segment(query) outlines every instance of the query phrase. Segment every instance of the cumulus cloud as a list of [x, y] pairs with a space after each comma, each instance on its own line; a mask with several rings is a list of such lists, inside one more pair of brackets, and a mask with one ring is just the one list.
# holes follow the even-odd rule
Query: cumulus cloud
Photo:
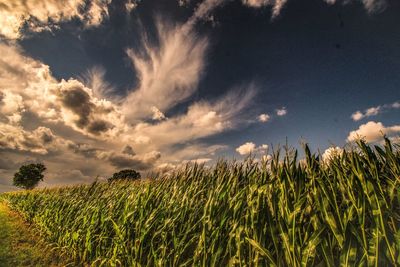
[[353, 120], [354, 121], [358, 121], [368, 117], [375, 116], [388, 111], [392, 109], [398, 109], [400, 108], [400, 104], [399, 102], [395, 102], [391, 104], [386, 104], [368, 108], [363, 112], [359, 110], [355, 112], [351, 115], [351, 117]]
[[270, 119], [270, 115], [266, 114], [260, 114], [258, 117], [258, 119], [259, 121], [264, 123], [269, 121]]
[[26, 131], [20, 126], [11, 125], [11, 124], [0, 123], [0, 150], [5, 149], [30, 152], [41, 154], [47, 154], [50, 152], [54, 152], [58, 150], [61, 144], [60, 143], [61, 141], [57, 139], [50, 129], [45, 127], [40, 127], [32, 131]]
[[264, 144], [263, 144], [258, 147], [257, 147], [255, 143], [251, 142], [247, 142], [242, 145], [236, 148], [236, 151], [241, 155], [246, 155], [257, 152], [265, 154], [266, 153], [268, 149], [268, 145]]
[[108, 6], [112, 0], [93, 0], [89, 1], [83, 0], [15, 0], [11, 1], [7, 0], [0, 0], [0, 34], [8, 39], [19, 39], [24, 37], [23, 33], [25, 28], [29, 31], [36, 32], [58, 28], [59, 23], [70, 20], [74, 18], [80, 19], [87, 27], [96, 26], [100, 24], [104, 18], [108, 17]]
[[323, 162], [327, 164], [335, 158], [340, 157], [343, 155], [343, 149], [339, 147], [335, 147], [333, 146], [328, 148], [323, 152], [322, 158]]
[[279, 116], [285, 116], [287, 114], [287, 110], [286, 107], [283, 107], [279, 109], [276, 109], [276, 115]]
[[110, 101], [105, 99], [100, 99], [95, 96], [92, 89], [88, 88], [81, 82], [75, 79], [57, 81], [52, 75], [48, 66], [27, 56], [17, 47], [5, 44], [0, 44], [0, 52], [2, 56], [0, 59], [0, 86], [7, 89], [3, 92], [0, 107], [4, 114], [11, 120], [18, 122], [23, 112], [30, 112], [47, 122], [57, 122], [62, 123], [88, 136], [100, 136], [104, 138], [114, 138], [119, 132], [124, 130], [127, 125], [119, 107]]
[[400, 132], [400, 125], [395, 125], [387, 127], [382, 124], [381, 122], [370, 121], [365, 124], [363, 124], [356, 130], [350, 132], [347, 138], [347, 141], [350, 142], [355, 141], [359, 139], [362, 139], [369, 143], [377, 142], [381, 140], [382, 140], [383, 136], [386, 135], [390, 137], [391, 136], [398, 135]]

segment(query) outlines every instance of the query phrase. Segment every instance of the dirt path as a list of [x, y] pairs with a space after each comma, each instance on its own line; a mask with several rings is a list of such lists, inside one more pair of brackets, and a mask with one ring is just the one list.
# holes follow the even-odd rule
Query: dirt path
[[65, 266], [55, 252], [53, 251], [42, 242], [40, 242], [40, 238], [34, 235], [32, 229], [14, 212], [9, 209], [5, 204], [0, 201], [0, 267], [32, 266], [41, 266], [45, 267], [56, 266]]

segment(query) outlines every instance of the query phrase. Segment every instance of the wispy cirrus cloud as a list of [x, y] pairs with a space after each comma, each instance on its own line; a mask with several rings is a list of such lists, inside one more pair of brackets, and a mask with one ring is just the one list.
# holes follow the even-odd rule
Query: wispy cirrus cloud
[[131, 91], [123, 102], [123, 109], [128, 118], [132, 120], [142, 119], [152, 113], [154, 107], [164, 112], [187, 99], [197, 90], [197, 86], [204, 70], [206, 53], [208, 45], [208, 39], [197, 35], [192, 29], [187, 28], [182, 25], [172, 25], [158, 18], [156, 25], [158, 30], [158, 44], [154, 45], [148, 41], [144, 34], [142, 40], [142, 45], [139, 51], [138, 50], [128, 49], [127, 54], [131, 60], [139, 78], [140, 86]]

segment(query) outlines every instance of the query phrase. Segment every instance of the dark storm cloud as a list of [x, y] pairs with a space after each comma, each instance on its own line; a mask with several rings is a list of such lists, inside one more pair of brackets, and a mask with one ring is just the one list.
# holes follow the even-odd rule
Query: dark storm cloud
[[104, 120], [96, 118], [100, 115], [104, 114], [105, 115], [109, 113], [116, 111], [112, 106], [106, 107], [93, 103], [94, 99], [83, 86], [81, 83], [76, 83], [79, 85], [73, 86], [65, 86], [61, 88], [59, 95], [60, 100], [64, 108], [65, 108], [73, 112], [79, 119], [74, 121], [78, 128], [87, 130], [90, 134], [97, 135], [106, 132], [115, 127], [112, 123]]
[[88, 127], [88, 131], [93, 134], [97, 135], [102, 132], [105, 132], [110, 129], [114, 127], [109, 123], [103, 120], [98, 120], [90, 123]]
[[118, 168], [131, 168], [143, 171], [143, 170], [147, 170], [153, 168], [156, 162], [161, 156], [159, 153], [155, 153], [145, 158], [134, 157], [126, 155], [120, 154], [113, 154], [108, 157], [108, 161], [114, 166]]
[[65, 107], [69, 109], [76, 114], [80, 118], [76, 122], [77, 126], [81, 128], [85, 128], [89, 123], [89, 119], [93, 109], [94, 105], [91, 103], [89, 94], [81, 88], [77, 87], [73, 87], [66, 90], [61, 91], [60, 95], [61, 101]]
[[109, 163], [113, 166], [119, 168], [133, 168], [139, 170], [147, 170], [153, 168], [157, 161], [162, 155], [158, 152], [154, 151], [140, 156], [135, 154], [133, 150], [129, 145], [125, 146], [121, 153], [118, 153], [107, 150], [94, 147], [88, 144], [78, 143], [69, 142], [67, 146], [72, 151], [77, 154], [81, 155], [87, 158], [93, 158], [97, 159], [102, 160]]
[[100, 150], [89, 145], [87, 144], [79, 144], [71, 142], [69, 142], [67, 146], [70, 150], [77, 154], [81, 155], [87, 158], [95, 158], [97, 153]]
[[136, 155], [136, 154], [131, 146], [127, 145], [126, 145], [122, 151], [123, 154], [131, 155], [132, 156]]

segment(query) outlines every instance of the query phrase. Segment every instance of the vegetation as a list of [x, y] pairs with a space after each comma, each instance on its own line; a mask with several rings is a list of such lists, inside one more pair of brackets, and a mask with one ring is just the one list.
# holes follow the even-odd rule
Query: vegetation
[[332, 158], [330, 162], [324, 162], [305, 145], [305, 160], [297, 161], [297, 151], [289, 150], [281, 157], [277, 150], [270, 161], [258, 163], [250, 159], [244, 163], [228, 163], [221, 160], [213, 169], [191, 164], [169, 176], [152, 181], [139, 181], [132, 183], [97, 183], [67, 188], [36, 190], [4, 194], [11, 207], [23, 214], [28, 221], [33, 222], [50, 241], [68, 249], [71, 255], [76, 261], [108, 266], [312, 266], [400, 266], [400, 151], [387, 140], [384, 147], [371, 147], [361, 142], [352, 150], [345, 151], [341, 156]]
[[109, 181], [110, 182], [111, 182], [119, 180], [136, 180], [141, 178], [141, 174], [132, 169], [124, 169], [126, 170], [122, 170], [113, 174], [113, 176], [108, 179]]
[[25, 189], [32, 189], [37, 186], [37, 185], [41, 180], [42, 182], [44, 177], [43, 173], [46, 169], [46, 168], [43, 164], [39, 163], [37, 164], [30, 164], [21, 166], [18, 172], [14, 174], [13, 184], [18, 187]]
[[[40, 267], [63, 266], [67, 263], [54, 249], [49, 248], [41, 238], [35, 235], [33, 229], [24, 223], [22, 219], [16, 213], [9, 210], [9, 208], [0, 202], [0, 266], [35, 266]], [[47, 250], [47, 254], [43, 252]]]

